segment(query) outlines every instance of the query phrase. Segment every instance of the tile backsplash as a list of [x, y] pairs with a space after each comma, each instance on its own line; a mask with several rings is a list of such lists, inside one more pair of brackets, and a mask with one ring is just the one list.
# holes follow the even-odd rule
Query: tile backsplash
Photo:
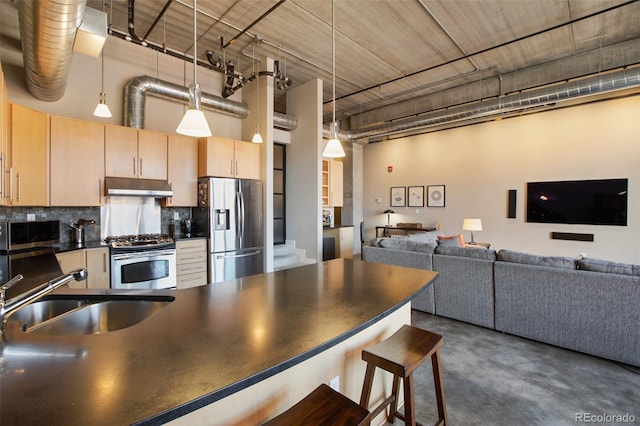
[[[98, 241], [101, 239], [100, 228], [100, 207], [0, 207], [0, 221], [28, 221], [28, 215], [34, 215], [35, 220], [60, 220], [60, 243], [71, 243], [71, 223], [76, 223], [79, 219], [94, 220], [97, 224], [85, 226], [85, 237], [86, 241]], [[191, 216], [191, 208], [162, 208], [161, 213], [161, 232], [169, 234], [169, 224], [175, 224], [176, 230], [180, 229], [179, 225], [182, 220]], [[174, 213], [178, 213], [180, 220], [174, 221]]]

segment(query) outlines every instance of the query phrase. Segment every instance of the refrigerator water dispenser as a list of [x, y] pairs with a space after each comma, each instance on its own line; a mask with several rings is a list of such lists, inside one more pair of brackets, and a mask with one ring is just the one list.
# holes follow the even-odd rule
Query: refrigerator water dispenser
[[221, 209], [215, 209], [214, 212], [215, 221], [214, 224], [214, 230], [229, 230], [229, 210]]

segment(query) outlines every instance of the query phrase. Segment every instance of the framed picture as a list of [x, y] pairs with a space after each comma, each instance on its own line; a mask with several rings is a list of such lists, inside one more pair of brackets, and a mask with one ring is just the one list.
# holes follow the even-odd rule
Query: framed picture
[[391, 199], [391, 204], [390, 202], [391, 207], [405, 207], [406, 203], [405, 196], [406, 198], [406, 187], [402, 186], [403, 187], [391, 187], [390, 191]]
[[424, 186], [408, 186], [408, 207], [424, 207]]
[[445, 207], [445, 185], [432, 185], [427, 187], [427, 207]]

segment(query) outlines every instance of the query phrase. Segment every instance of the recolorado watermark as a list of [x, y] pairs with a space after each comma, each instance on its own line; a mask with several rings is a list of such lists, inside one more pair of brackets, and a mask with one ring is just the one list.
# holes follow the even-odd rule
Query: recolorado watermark
[[636, 417], [632, 414], [627, 413], [623, 414], [594, 413], [581, 412], [583, 413], [575, 413], [575, 422], [578, 423], [636, 423]]

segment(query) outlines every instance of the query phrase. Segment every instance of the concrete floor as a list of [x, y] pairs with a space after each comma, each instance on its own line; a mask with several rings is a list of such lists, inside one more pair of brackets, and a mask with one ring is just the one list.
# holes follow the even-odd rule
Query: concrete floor
[[[444, 343], [441, 351], [447, 411], [450, 425], [574, 425], [578, 423], [603, 424], [640, 424], [640, 369], [580, 353], [544, 344], [446, 318], [413, 311], [412, 318], [413, 325], [443, 335]], [[417, 421], [425, 425], [435, 423], [437, 415], [430, 362], [426, 362], [414, 372]], [[610, 417], [601, 422], [597, 416], [619, 416], [627, 415], [627, 419]], [[395, 424], [402, 425], [402, 421], [396, 420]], [[580, 421], [580, 416], [589, 421]]]

